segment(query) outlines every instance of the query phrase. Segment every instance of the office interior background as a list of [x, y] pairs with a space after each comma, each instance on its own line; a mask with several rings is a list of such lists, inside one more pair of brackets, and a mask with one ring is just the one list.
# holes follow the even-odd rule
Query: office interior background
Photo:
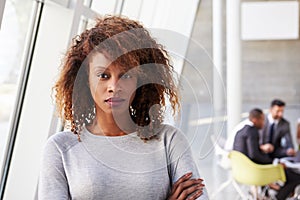
[[[219, 158], [215, 152], [215, 143], [226, 137], [237, 123], [247, 117], [247, 113], [251, 108], [259, 107], [267, 113], [271, 99], [280, 98], [287, 103], [284, 117], [290, 121], [295, 148], [296, 146], [296, 126], [300, 113], [300, 83], [299, 0], [248, 1], [242, 0], [189, 0], [185, 1], [175, 0], [87, 0], [1, 0], [0, 5], [0, 122], [0, 133], [1, 199], [37, 199], [39, 164], [43, 147], [48, 137], [61, 129], [62, 125], [55, 112], [51, 89], [56, 79], [62, 58], [72, 38], [90, 25], [96, 15], [121, 14], [141, 21], [160, 42], [169, 50], [175, 69], [178, 74], [178, 83], [181, 89], [182, 105], [181, 113], [174, 119], [167, 117], [165, 122], [173, 124], [186, 133], [210, 197], [214, 199], [231, 199], [239, 197], [238, 193], [229, 185], [220, 194], [215, 193], [223, 182], [229, 179], [231, 172], [219, 166]], [[211, 140], [213, 134], [216, 140]]]

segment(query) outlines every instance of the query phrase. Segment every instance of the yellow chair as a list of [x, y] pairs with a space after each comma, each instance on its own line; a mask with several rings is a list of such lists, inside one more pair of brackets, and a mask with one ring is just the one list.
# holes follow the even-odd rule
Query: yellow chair
[[[236, 182], [246, 185], [258, 187], [256, 186], [265, 186], [272, 183], [279, 181], [285, 182], [286, 178], [283, 166], [280, 164], [275, 165], [271, 164], [257, 164], [255, 163], [246, 156], [240, 152], [236, 151], [231, 151], [228, 156], [231, 162], [232, 174], [233, 177]], [[242, 197], [246, 197], [245, 196], [240, 190], [239, 192]], [[255, 194], [255, 199], [257, 199], [257, 194]]]

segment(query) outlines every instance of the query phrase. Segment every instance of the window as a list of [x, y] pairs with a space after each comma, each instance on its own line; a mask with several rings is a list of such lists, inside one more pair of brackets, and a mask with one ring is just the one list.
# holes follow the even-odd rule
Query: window
[[5, 148], [7, 147], [8, 135], [13, 115], [14, 107], [17, 97], [18, 80], [19, 80], [22, 69], [22, 58], [25, 47], [25, 40], [29, 25], [31, 9], [33, 1], [29, 0], [18, 1], [18, 3], [13, 0], [6, 0], [6, 3], [4, 11], [3, 18], [0, 31], [0, 42], [1, 46], [0, 51], [0, 120], [0, 163], [1, 167], [3, 164], [5, 153]]
[[[7, 114], [6, 121], [0, 120], [0, 134], [6, 134], [1, 136], [1, 153], [7, 145], [5, 142], [9, 137], [9, 132], [10, 123], [17, 119], [12, 114], [14, 108], [17, 102], [22, 101], [22, 106], [19, 113], [19, 118], [17, 124], [15, 143], [12, 156], [10, 162], [9, 170], [4, 192], [0, 190], [0, 199], [4, 193], [4, 199], [35, 199], [38, 179], [39, 165], [43, 147], [49, 135], [57, 132], [57, 125], [58, 121], [54, 114], [54, 105], [51, 96], [51, 89], [57, 77], [58, 69], [59, 68], [66, 49], [69, 45], [70, 39], [84, 27], [90, 23], [89, 19], [94, 17], [96, 13], [104, 14], [113, 12], [127, 14], [133, 10], [135, 10], [133, 18], [138, 18], [142, 21], [146, 21], [145, 25], [149, 28], [158, 28], [168, 29], [179, 32], [184, 31], [183, 35], [189, 35], [191, 31], [196, 9], [197, 0], [193, 0], [190, 6], [194, 12], [191, 16], [191, 9], [186, 9], [188, 20], [181, 17], [174, 24], [168, 21], [174, 22], [174, 17], [165, 12], [165, 4], [177, 14], [176, 10], [182, 9], [182, 4], [187, 5], [179, 0], [175, 6], [168, 0], [166, 4], [157, 0], [153, 2], [141, 1], [138, 7], [132, 7], [133, 3], [138, 1], [113, 1], [114, 3], [106, 1], [100, 5], [93, 1], [87, 1], [89, 6], [85, 7], [84, 0], [58, 0], [40, 1], [24, 0], [20, 1], [14, 0], [6, 0], [6, 6], [1, 30], [1, 34], [7, 29], [11, 29], [18, 28], [19, 30], [10, 31], [6, 37], [1, 35], [0, 39], [2, 44], [9, 42], [9, 38], [13, 38], [10, 44], [4, 44], [5, 48], [1, 48], [2, 54], [0, 60], [0, 76], [7, 74], [0, 78], [0, 92], [1, 96], [0, 101], [4, 100], [2, 96], [7, 94], [2, 91], [8, 91], [7, 106], [2, 102], [0, 102], [0, 116], [3, 110], [7, 110]], [[19, 85], [23, 84], [24, 77], [22, 72], [29, 68], [25, 85], [25, 90], [19, 90], [23, 93], [22, 99], [18, 98]], [[16, 22], [6, 21], [7, 20], [13, 20], [13, 16], [8, 16], [9, 6], [15, 10]], [[180, 24], [189, 22], [189, 26], [184, 26], [184, 29], [180, 26], [175, 25], [180, 22]], [[8, 62], [12, 54], [12, 64], [1, 64], [2, 61]], [[12, 86], [10, 90], [1, 88]], [[5, 158], [5, 154], [1, 154], [1, 160]], [[159, 10], [155, 9], [158, 7], [162, 8]], [[15, 42], [15, 50], [13, 45]], [[2, 38], [5, 38], [2, 43]]]

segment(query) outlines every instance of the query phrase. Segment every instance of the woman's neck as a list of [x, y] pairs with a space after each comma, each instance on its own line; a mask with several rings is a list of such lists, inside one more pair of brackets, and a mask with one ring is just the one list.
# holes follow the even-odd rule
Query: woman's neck
[[91, 124], [87, 126], [88, 130], [92, 133], [96, 135], [115, 136], [120, 136], [125, 135], [134, 131], [135, 131], [134, 124], [132, 120], [127, 117], [116, 116], [112, 115], [105, 115], [101, 114], [103, 115], [97, 115]]

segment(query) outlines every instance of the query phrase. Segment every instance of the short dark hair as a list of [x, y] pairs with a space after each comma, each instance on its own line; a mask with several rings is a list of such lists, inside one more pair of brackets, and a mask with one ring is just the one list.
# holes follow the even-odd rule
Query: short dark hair
[[249, 113], [249, 119], [257, 118], [255, 119], [257, 119], [261, 117], [262, 114], [263, 116], [263, 111], [262, 110], [258, 108], [256, 108], [252, 109]]
[[275, 106], [279, 106], [280, 107], [285, 106], [285, 102], [279, 99], [274, 99], [271, 103], [271, 107]]

